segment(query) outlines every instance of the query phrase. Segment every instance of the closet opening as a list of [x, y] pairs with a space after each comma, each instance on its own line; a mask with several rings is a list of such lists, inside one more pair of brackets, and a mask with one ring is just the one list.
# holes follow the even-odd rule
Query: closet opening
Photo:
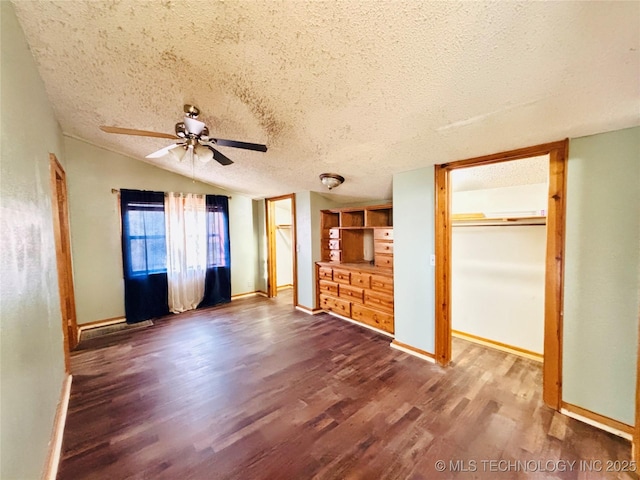
[[[542, 361], [542, 391], [544, 403], [557, 410], [561, 407], [562, 292], [564, 253], [565, 173], [568, 141], [557, 142], [436, 166], [436, 313], [435, 349], [437, 362], [447, 366], [452, 360], [452, 334], [476, 342], [483, 341], [494, 348], [499, 348]], [[511, 161], [530, 162], [547, 173], [548, 181], [533, 182], [531, 187], [496, 187], [503, 189], [472, 193], [473, 189], [462, 185], [480, 181], [476, 178], [493, 170], [504, 179], [509, 169], [528, 165]], [[532, 322], [529, 327], [516, 324], [523, 321]], [[487, 170], [475, 170], [470, 167], [492, 167]], [[514, 189], [521, 191], [508, 200]], [[535, 325], [534, 318], [538, 318], [537, 333]]]
[[267, 291], [268, 297], [291, 295], [293, 306], [297, 305], [296, 279], [297, 275], [296, 254], [295, 247], [296, 243], [295, 232], [295, 194], [290, 194], [266, 199], [267, 254]]
[[[451, 172], [451, 293], [452, 363], [456, 365], [472, 358], [479, 358], [478, 367], [492, 368], [484, 374], [506, 375], [501, 381], [512, 382], [511, 388], [522, 389], [528, 394], [542, 389], [541, 375], [544, 350], [544, 308], [547, 194], [548, 188], [548, 154], [536, 157], [457, 169]], [[502, 373], [513, 369], [513, 376]], [[534, 362], [518, 360], [520, 356]]]

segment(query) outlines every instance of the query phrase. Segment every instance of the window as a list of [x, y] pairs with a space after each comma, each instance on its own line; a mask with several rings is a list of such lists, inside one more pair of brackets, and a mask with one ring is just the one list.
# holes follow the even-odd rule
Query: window
[[127, 235], [123, 238], [126, 244], [124, 251], [128, 253], [125, 258], [125, 266], [129, 275], [134, 276], [166, 272], [166, 241], [164, 204], [152, 201], [131, 201], [126, 204], [123, 227]]
[[225, 214], [215, 206], [207, 205], [207, 238], [208, 242], [207, 249], [207, 264], [208, 268], [215, 267], [224, 267], [228, 266], [228, 248], [225, 240], [229, 236], [225, 234], [226, 230]]

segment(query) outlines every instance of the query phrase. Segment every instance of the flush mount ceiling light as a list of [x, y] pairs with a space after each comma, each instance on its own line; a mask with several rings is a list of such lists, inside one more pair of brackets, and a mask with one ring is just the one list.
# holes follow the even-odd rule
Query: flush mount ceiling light
[[324, 173], [319, 176], [322, 183], [330, 190], [342, 184], [345, 179], [341, 176], [337, 174], [331, 173]]

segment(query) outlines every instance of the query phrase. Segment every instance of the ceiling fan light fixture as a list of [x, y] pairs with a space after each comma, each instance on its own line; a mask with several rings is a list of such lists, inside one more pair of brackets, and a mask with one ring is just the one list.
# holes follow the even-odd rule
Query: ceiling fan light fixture
[[322, 173], [319, 177], [322, 183], [330, 190], [337, 187], [343, 183], [345, 179], [340, 175], [333, 173]]
[[195, 153], [199, 161], [205, 164], [209, 162], [213, 159], [214, 156], [213, 151], [206, 147], [201, 145], [197, 145], [195, 149]]
[[186, 127], [187, 132], [193, 135], [197, 136], [201, 135], [206, 127], [205, 123], [195, 119], [196, 118], [184, 117], [184, 123]]
[[171, 149], [169, 152], [172, 157], [179, 162], [181, 162], [184, 160], [187, 150], [186, 146], [181, 145], [176, 148]]

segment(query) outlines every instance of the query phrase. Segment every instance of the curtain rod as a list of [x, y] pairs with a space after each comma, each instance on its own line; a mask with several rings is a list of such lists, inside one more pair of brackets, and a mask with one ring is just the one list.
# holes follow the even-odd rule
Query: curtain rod
[[[120, 193], [120, 190], [118, 189], [112, 188], [111, 191], [112, 194]], [[229, 199], [232, 199], [232, 196], [220, 195], [218, 196], [225, 196]], [[206, 194], [196, 194], [199, 195], [208, 195]], [[167, 195], [167, 192], [164, 192], [165, 196]], [[180, 192], [176, 192], [174, 193], [178, 193]], [[217, 193], [216, 195], [218, 195]]]

